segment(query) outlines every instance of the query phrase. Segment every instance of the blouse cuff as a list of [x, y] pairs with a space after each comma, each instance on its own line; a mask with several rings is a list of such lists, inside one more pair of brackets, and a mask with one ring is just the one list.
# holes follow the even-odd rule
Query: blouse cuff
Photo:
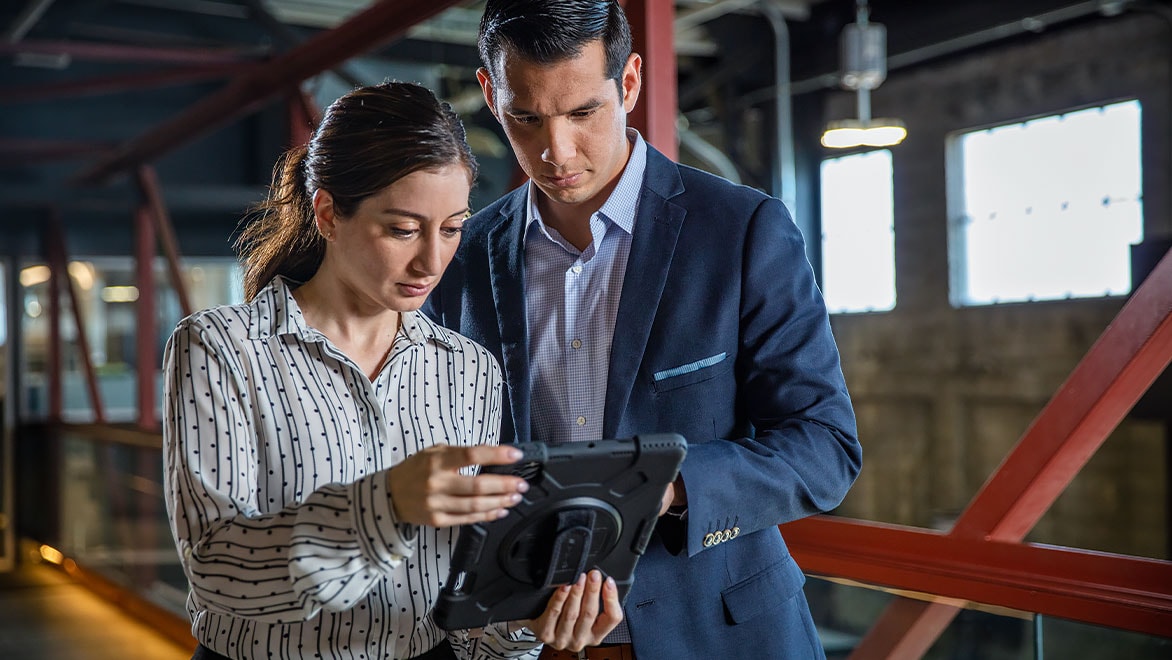
[[414, 554], [418, 530], [416, 526], [402, 523], [396, 518], [386, 484], [386, 473], [380, 471], [361, 478], [351, 485], [358, 540], [366, 554], [385, 571], [392, 570], [404, 560]]

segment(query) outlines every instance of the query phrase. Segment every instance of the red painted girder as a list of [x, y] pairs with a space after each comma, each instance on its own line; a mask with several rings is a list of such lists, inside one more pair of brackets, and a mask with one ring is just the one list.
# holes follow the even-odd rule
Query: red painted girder
[[259, 60], [269, 55], [268, 49], [256, 50], [167, 47], [154, 47], [107, 43], [72, 41], [49, 41], [23, 40], [16, 42], [0, 42], [0, 54], [6, 55], [24, 53], [51, 55], [67, 55], [73, 59], [84, 60], [146, 63], [207, 64], [241, 63]]
[[286, 103], [288, 122], [288, 147], [307, 145], [310, 141], [320, 121], [322, 113], [316, 106], [315, 102], [310, 95], [300, 90], [288, 96]]
[[77, 158], [108, 150], [112, 145], [109, 143], [93, 141], [77, 141], [25, 138], [0, 138], [0, 168], [21, 166], [36, 163]]
[[678, 159], [678, 138], [676, 132], [678, 109], [678, 88], [676, 58], [674, 46], [674, 0], [628, 0], [623, 4], [631, 25], [635, 51], [641, 55], [643, 63], [642, 90], [638, 102], [628, 118], [630, 125], [638, 129], [649, 143], [673, 160]]
[[108, 94], [127, 91], [194, 83], [226, 77], [239, 73], [242, 65], [238, 62], [206, 64], [173, 69], [80, 79], [37, 85], [25, 85], [0, 88], [0, 105], [4, 105]]
[[99, 424], [105, 423], [104, 405], [101, 396], [96, 373], [92, 360], [86, 323], [82, 314], [81, 307], [73, 280], [68, 271], [68, 255], [65, 243], [65, 235], [58, 209], [50, 209], [49, 223], [46, 230], [47, 238], [46, 252], [52, 271], [59, 274], [60, 280], [64, 284], [70, 303], [77, 336], [77, 348], [94, 416], [94, 421]]
[[[1172, 360], [1172, 250], [1154, 268], [1052, 398], [959, 518], [949, 534], [959, 538], [1020, 542]], [[878, 620], [851, 655], [853, 660], [892, 659], [907, 660], [923, 656], [959, 611], [954, 604], [898, 600]]]
[[155, 224], [159, 241], [163, 249], [172, 285], [177, 297], [184, 317], [191, 315], [193, 311], [185, 280], [182, 275], [181, 260], [178, 243], [154, 168], [146, 164], [137, 169], [137, 182], [142, 196]]
[[952, 535], [1015, 541], [1023, 539], [1069, 483], [1172, 360], [1172, 251], [1164, 256], [1043, 409], [999, 468], [994, 472], [955, 523]]
[[[916, 528], [818, 515], [781, 526], [791, 551], [804, 571], [943, 597], [937, 616], [968, 601], [983, 603], [1156, 635], [1172, 635], [1172, 562], [1052, 546], [968, 539]], [[888, 617], [905, 625], [892, 629], [901, 632], [928, 603], [912, 600], [921, 607], [900, 606]], [[889, 657], [909, 657], [904, 647]], [[930, 627], [940, 622], [934, 617], [924, 622]]]
[[156, 333], [157, 329], [153, 262], [156, 252], [155, 226], [149, 206], [145, 203], [137, 208], [134, 219], [135, 283], [139, 293], [136, 303], [136, 367], [138, 426], [144, 429], [157, 429], [158, 417], [155, 407], [155, 376], [159, 367], [156, 345]]
[[460, 0], [382, 0], [331, 30], [323, 32], [267, 63], [249, 68], [220, 90], [206, 97], [172, 119], [121, 145], [110, 154], [79, 174], [75, 181], [83, 183], [101, 183], [118, 172], [155, 159], [173, 149], [260, 108], [275, 95], [288, 92], [304, 80], [355, 56], [369, 51], [402, 35], [411, 27], [456, 4]]
[[63, 388], [62, 357], [63, 349], [61, 331], [60, 289], [63, 277], [68, 277], [68, 274], [50, 267], [47, 285], [48, 346], [47, 357], [48, 419], [56, 424], [62, 420], [63, 404]]

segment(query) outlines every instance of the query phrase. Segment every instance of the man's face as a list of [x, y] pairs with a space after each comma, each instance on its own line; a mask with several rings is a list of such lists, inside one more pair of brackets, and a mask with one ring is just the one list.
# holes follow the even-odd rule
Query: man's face
[[498, 63], [495, 80], [490, 79], [486, 70], [480, 69], [478, 76], [488, 105], [503, 127], [523, 170], [548, 198], [550, 211], [556, 215], [564, 211], [574, 218], [593, 213], [605, 202], [625, 167], [630, 147], [626, 134], [626, 116], [633, 108], [640, 92], [639, 56], [632, 53], [621, 74], [622, 96], [614, 80], [605, 77], [605, 51], [599, 39], [587, 45], [578, 57], [547, 65], [535, 64], [505, 50]]

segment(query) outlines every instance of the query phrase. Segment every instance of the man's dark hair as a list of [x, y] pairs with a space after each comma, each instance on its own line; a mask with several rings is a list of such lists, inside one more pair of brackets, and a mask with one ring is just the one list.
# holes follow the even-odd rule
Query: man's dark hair
[[614, 0], [488, 0], [480, 25], [478, 43], [481, 59], [492, 80], [497, 81], [502, 54], [507, 51], [536, 64], [552, 64], [578, 56], [587, 44], [601, 40], [606, 54], [605, 77], [618, 81], [621, 95], [621, 74], [633, 48], [630, 27], [622, 7]]

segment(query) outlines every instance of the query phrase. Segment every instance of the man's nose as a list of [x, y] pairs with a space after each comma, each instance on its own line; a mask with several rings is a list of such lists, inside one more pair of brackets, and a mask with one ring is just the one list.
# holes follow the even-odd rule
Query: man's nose
[[573, 128], [568, 122], [559, 120], [552, 120], [547, 123], [546, 147], [541, 155], [543, 161], [559, 167], [569, 162], [575, 154], [574, 133]]

